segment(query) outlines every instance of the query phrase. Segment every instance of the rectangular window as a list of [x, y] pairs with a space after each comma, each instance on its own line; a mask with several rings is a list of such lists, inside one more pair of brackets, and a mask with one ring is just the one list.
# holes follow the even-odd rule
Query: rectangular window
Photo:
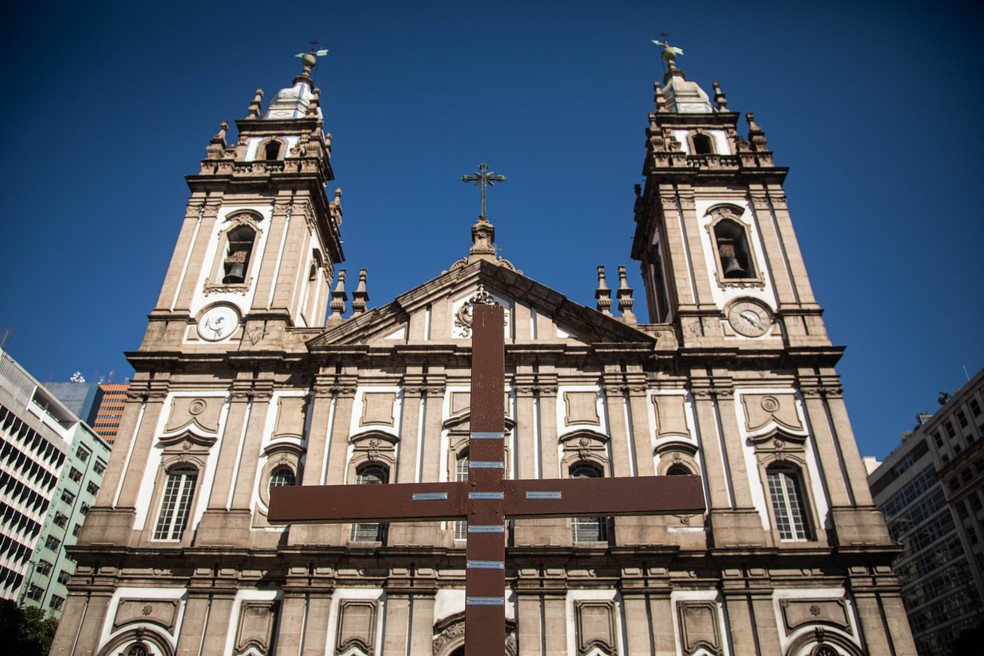
[[49, 535], [46, 540], [45, 546], [49, 549], [53, 551], [57, 551], [61, 545], [61, 541], [53, 536]]
[[98, 475], [103, 474], [107, 466], [102, 461], [97, 459], [93, 467], [94, 472]]
[[95, 495], [97, 494], [99, 490], [99, 486], [95, 484], [96, 483], [90, 481], [87, 486], [87, 490], [90, 494]]
[[91, 454], [90, 451], [81, 446], [79, 446], [76, 451], [76, 455], [82, 462], [86, 462]]
[[971, 506], [975, 513], [979, 513], [982, 509], [982, 503], [979, 494], [972, 494], [969, 498], [969, 502]]
[[198, 471], [192, 468], [178, 468], [168, 474], [154, 535], [154, 540], [180, 540], [185, 529], [197, 481]]
[[75, 498], [75, 494], [68, 490], [64, 490], [61, 495], [61, 499], [66, 503], [70, 504], [74, 503]]
[[972, 399], [969, 404], [972, 412], [974, 416], [980, 416], [981, 412], [981, 407], [979, 403], [978, 403], [976, 399]]
[[64, 571], [60, 571], [58, 575], [58, 582], [64, 585], [67, 585], [71, 576], [70, 572]]
[[73, 481], [77, 482], [81, 480], [82, 476], [82, 472], [74, 467], [70, 467], [69, 478]]
[[65, 599], [57, 595], [53, 595], [49, 603], [49, 607], [54, 610], [60, 610], [64, 603]]
[[944, 427], [949, 437], [952, 438], [954, 437], [956, 433], [954, 428], [951, 422], [949, 421], [944, 423]]
[[65, 527], [67, 523], [68, 517], [60, 512], [55, 512], [54, 523], [60, 527]]
[[75, 524], [73, 530], [73, 536], [77, 537], [79, 534], [81, 530], [82, 526], [81, 524]]
[[964, 428], [968, 426], [968, 420], [965, 413], [962, 411], [958, 411], [957, 416], [960, 426]]
[[942, 436], [938, 431], [934, 436], [934, 438], [937, 448], [942, 449], [944, 444], [942, 437]]
[[810, 539], [805, 502], [798, 473], [790, 469], [776, 467], [769, 469], [767, 473], [769, 490], [776, 521], [781, 540], [800, 541]]
[[43, 589], [35, 585], [31, 584], [26, 594], [27, 598], [36, 601], [40, 601], [43, 595]]
[[45, 576], [49, 575], [52, 569], [52, 563], [42, 559], [38, 561], [37, 568], [38, 572]]
[[956, 505], [957, 513], [961, 520], [965, 520], [969, 518], [969, 513], [966, 505], [962, 502], [957, 502]]

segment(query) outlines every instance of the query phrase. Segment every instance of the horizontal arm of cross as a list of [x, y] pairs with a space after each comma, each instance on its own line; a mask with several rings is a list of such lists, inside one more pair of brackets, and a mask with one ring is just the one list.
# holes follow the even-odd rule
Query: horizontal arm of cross
[[321, 523], [430, 521], [467, 519], [470, 504], [494, 504], [500, 506], [504, 518], [553, 517], [571, 517], [605, 515], [694, 514], [703, 512], [705, 507], [700, 478], [696, 476], [661, 476], [651, 477], [502, 480], [502, 492], [471, 492], [469, 482], [373, 485], [289, 486], [273, 488], [268, 519], [272, 523]]

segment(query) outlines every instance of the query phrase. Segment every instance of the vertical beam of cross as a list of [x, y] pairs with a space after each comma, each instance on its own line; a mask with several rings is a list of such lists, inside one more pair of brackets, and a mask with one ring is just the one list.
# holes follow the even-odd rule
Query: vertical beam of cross
[[505, 587], [504, 442], [504, 311], [500, 305], [475, 304], [473, 310], [472, 369], [471, 384], [468, 495], [466, 503], [467, 522], [466, 563], [465, 651], [469, 656], [502, 655], [505, 645]]
[[482, 162], [479, 167], [479, 170], [472, 175], [466, 175], [461, 177], [462, 182], [472, 182], [481, 188], [481, 205], [480, 218], [487, 218], [486, 205], [487, 207], [487, 187], [494, 186], [494, 183], [507, 181], [506, 177], [502, 175], [497, 175], [489, 171], [488, 163]]

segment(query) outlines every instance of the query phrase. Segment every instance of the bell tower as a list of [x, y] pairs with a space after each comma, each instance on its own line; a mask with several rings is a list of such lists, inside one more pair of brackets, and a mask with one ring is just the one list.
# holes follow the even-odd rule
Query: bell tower
[[324, 328], [334, 266], [343, 260], [339, 229], [342, 221], [341, 189], [335, 190], [333, 199], [327, 199], [324, 186], [334, 178], [330, 159], [331, 135], [324, 132], [319, 89], [315, 88], [310, 73], [317, 62], [315, 53], [302, 55], [303, 69], [288, 88], [282, 89], [264, 111], [261, 90], [257, 90], [244, 119], [236, 121], [238, 140], [227, 144], [228, 123], [224, 122], [207, 147], [199, 172], [186, 178], [191, 194], [178, 240], [141, 350], [168, 348], [186, 350], [267, 348], [282, 341], [285, 327]]
[[788, 169], [775, 165], [766, 136], [751, 114], [747, 114], [747, 137], [738, 134], [739, 114], [728, 109], [725, 95], [715, 81], [713, 101], [697, 83], [688, 80], [674, 60], [681, 50], [661, 43], [666, 70], [662, 85], [655, 83], [655, 108], [649, 115], [643, 185], [636, 185], [635, 219], [636, 227], [631, 257], [640, 260], [651, 323], [676, 324], [685, 345], [756, 347], [829, 346], [820, 307], [815, 301], [792, 226], [782, 185]]

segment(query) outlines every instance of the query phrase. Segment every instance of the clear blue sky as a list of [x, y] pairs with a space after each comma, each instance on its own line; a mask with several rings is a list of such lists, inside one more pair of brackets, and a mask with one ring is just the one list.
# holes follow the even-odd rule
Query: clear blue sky
[[979, 214], [982, 91], [977, 34], [980, 17], [967, 3], [505, 2], [97, 3], [6, 3], [0, 13], [6, 97], [0, 109], [4, 156], [0, 160], [0, 328], [13, 328], [6, 349], [41, 380], [66, 380], [76, 369], [92, 380], [114, 371], [117, 382], [133, 373], [121, 354], [138, 346], [174, 244], [188, 194], [182, 176], [193, 173], [220, 121], [243, 118], [255, 87], [265, 88], [268, 100], [298, 72], [297, 54], [314, 38], [332, 51], [317, 71], [344, 209], [343, 239], [350, 275], [367, 266], [372, 307], [433, 277], [466, 253], [478, 207], [477, 190], [457, 180], [484, 160], [510, 180], [491, 191], [489, 208], [503, 255], [530, 276], [585, 304], [593, 304], [596, 265], [628, 265], [644, 311], [637, 263], [630, 260], [633, 184], [640, 181], [653, 80], [661, 77], [659, 50], [649, 42], [665, 31], [686, 53], [678, 63], [707, 90], [718, 79], [733, 111], [753, 111], [770, 140], [777, 163], [792, 168], [786, 185], [796, 232], [833, 341], [849, 347], [839, 368], [862, 453], [885, 456], [921, 410], [935, 410], [937, 391], [955, 389], [984, 364], [983, 222]]

